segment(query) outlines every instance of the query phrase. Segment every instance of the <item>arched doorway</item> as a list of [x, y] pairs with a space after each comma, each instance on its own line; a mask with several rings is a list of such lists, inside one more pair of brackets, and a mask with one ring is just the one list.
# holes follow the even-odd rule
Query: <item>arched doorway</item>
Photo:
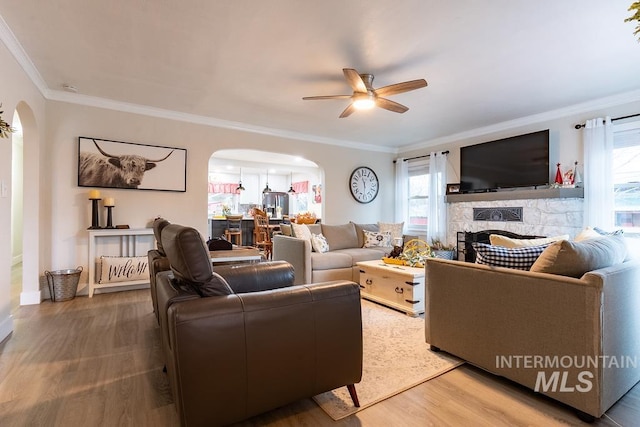
[[[22, 165], [20, 169], [22, 177], [21, 181], [22, 193], [30, 197], [21, 197], [22, 207], [21, 212], [23, 226], [21, 230], [22, 250], [21, 260], [22, 264], [22, 289], [20, 293], [20, 305], [40, 304], [41, 300], [40, 281], [42, 237], [41, 228], [41, 203], [40, 178], [42, 171], [42, 166], [40, 160], [40, 143], [38, 125], [32, 109], [26, 102], [22, 101], [16, 105], [15, 113], [19, 118], [22, 130]], [[23, 165], [29, 165], [28, 169]]]

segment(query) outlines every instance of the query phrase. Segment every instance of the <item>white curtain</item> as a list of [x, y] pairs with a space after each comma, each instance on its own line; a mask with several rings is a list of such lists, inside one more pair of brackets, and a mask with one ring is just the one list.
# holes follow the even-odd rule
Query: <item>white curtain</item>
[[427, 236], [430, 242], [434, 239], [440, 239], [443, 243], [447, 241], [447, 210], [445, 200], [447, 177], [447, 161], [446, 154], [431, 152], [429, 162], [430, 185], [429, 190], [429, 208]]
[[396, 200], [395, 207], [395, 222], [398, 223], [405, 222], [403, 232], [407, 229], [408, 207], [408, 162], [403, 158], [397, 158], [395, 165], [395, 177], [396, 189], [395, 196]]
[[611, 119], [608, 115], [605, 119], [597, 118], [586, 121], [583, 136], [584, 158], [584, 172], [583, 176], [584, 186], [584, 226], [598, 227], [608, 230], [612, 229], [614, 224], [614, 191], [612, 171], [613, 157], [613, 131]]

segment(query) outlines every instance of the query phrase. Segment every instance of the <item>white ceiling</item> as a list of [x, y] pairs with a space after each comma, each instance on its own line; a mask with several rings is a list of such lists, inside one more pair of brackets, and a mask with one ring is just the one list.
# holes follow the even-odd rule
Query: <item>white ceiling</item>
[[[28, 59], [19, 59], [47, 98], [94, 104], [111, 99], [110, 108], [153, 107], [143, 111], [193, 121], [330, 143], [350, 144], [386, 151], [400, 151], [446, 137], [550, 111], [567, 109], [611, 97], [640, 97], [640, 46], [633, 34], [634, 23], [624, 23], [631, 0], [462, 0], [456, 1], [416, 0], [327, 0], [312, 2], [295, 0], [177, 1], [0, 0], [0, 14], [10, 31], [0, 29], [0, 34], [15, 54], [23, 49]], [[391, 97], [411, 109], [403, 115], [380, 109], [356, 113], [342, 120], [337, 117], [347, 104], [345, 100], [303, 101], [302, 96], [351, 94], [340, 70], [347, 67], [375, 75], [374, 87], [425, 77], [429, 87]], [[78, 87], [78, 95], [61, 92], [63, 83]]]

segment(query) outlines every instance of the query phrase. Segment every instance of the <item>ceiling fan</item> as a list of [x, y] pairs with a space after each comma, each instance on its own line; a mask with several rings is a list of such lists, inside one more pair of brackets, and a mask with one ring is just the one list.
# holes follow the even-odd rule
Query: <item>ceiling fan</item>
[[304, 100], [345, 99], [351, 99], [351, 102], [339, 117], [344, 118], [349, 116], [357, 109], [369, 109], [375, 106], [397, 113], [405, 113], [409, 108], [403, 105], [385, 98], [385, 97], [421, 88], [427, 86], [427, 82], [423, 79], [413, 80], [386, 86], [376, 89], [372, 88], [372, 83], [375, 77], [371, 74], [360, 74], [354, 69], [344, 67], [343, 71], [345, 78], [353, 90], [353, 95], [335, 95], [303, 97]]

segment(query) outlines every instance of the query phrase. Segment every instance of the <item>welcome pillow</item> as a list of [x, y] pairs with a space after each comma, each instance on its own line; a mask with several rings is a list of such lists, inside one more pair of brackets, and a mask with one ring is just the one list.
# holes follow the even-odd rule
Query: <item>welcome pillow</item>
[[128, 281], [149, 280], [148, 261], [148, 256], [129, 257], [107, 256], [100, 256], [101, 265], [99, 283], [100, 284]]

